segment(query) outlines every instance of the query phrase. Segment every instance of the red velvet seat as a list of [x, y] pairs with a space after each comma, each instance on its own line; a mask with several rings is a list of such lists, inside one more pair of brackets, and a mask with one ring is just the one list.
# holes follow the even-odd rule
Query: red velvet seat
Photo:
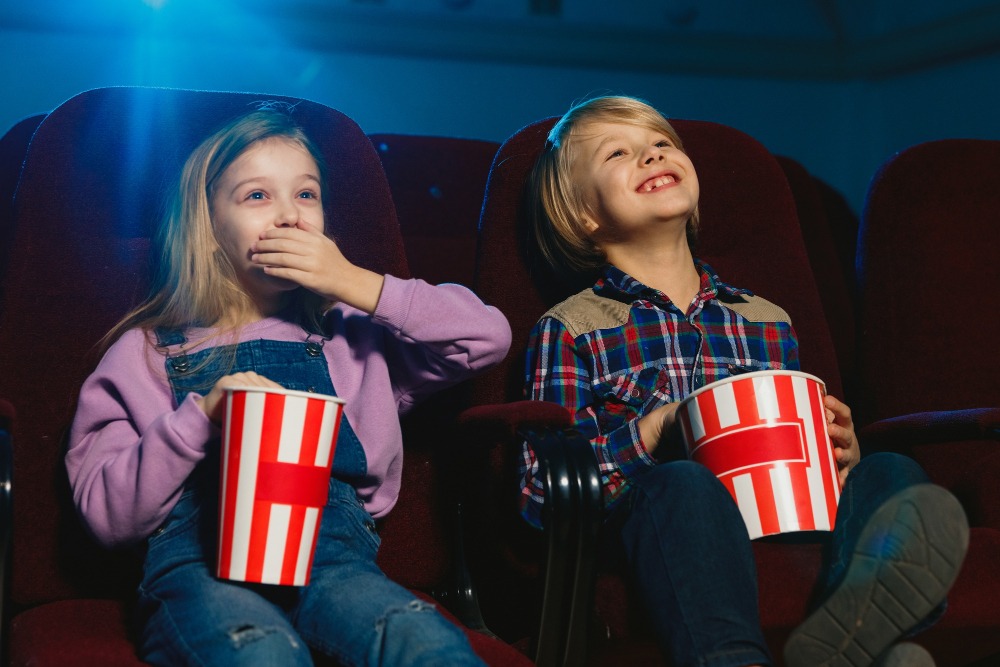
[[[830, 393], [843, 396], [837, 356], [796, 214], [795, 203], [780, 164], [761, 144], [739, 131], [709, 122], [676, 120], [675, 125], [700, 175], [702, 225], [699, 255], [720, 272], [724, 279], [780, 304], [790, 314], [800, 339], [802, 369], [826, 380]], [[514, 333], [514, 347], [506, 363], [477, 382], [476, 404], [514, 402], [522, 396], [525, 346], [529, 329], [546, 309], [569, 294], [552, 282], [544, 266], [535, 263], [520, 208], [526, 178], [555, 119], [546, 119], [520, 130], [505, 142], [494, 161], [483, 210], [476, 288], [482, 297], [508, 314]], [[551, 545], [515, 521], [516, 481], [512, 476], [519, 450], [517, 438], [512, 436], [492, 455], [496, 483], [484, 505], [496, 509], [480, 539], [491, 541], [481, 554], [498, 585], [479, 589], [486, 621], [510, 641], [537, 642], [538, 625], [518, 614], [519, 605], [541, 587], [553, 565]], [[591, 605], [586, 592], [566, 593], [570, 610], [561, 617], [571, 642], [587, 642], [588, 664], [662, 664], [627, 581], [609, 571], [598, 572]], [[821, 538], [810, 544], [779, 544], [759, 540], [753, 545], [758, 564], [761, 612], [765, 633], [777, 661], [787, 634], [806, 617], [821, 566]], [[939, 665], [965, 665], [990, 654], [991, 647], [964, 643], [958, 635], [980, 638], [981, 628], [971, 611], [982, 601], [975, 588], [981, 583], [991, 587], [996, 574], [980, 579], [963, 570], [946, 618], [920, 640], [934, 649]], [[544, 647], [547, 664], [579, 664], [583, 654], [580, 646], [562, 645], [552, 649]], [[980, 554], [991, 553], [995, 535], [976, 536], [973, 541], [986, 547]], [[493, 618], [522, 618], [520, 626], [502, 627]], [[580, 615], [581, 599], [587, 612]]]
[[[295, 116], [318, 144], [328, 164], [331, 180], [329, 226], [347, 257], [364, 266], [406, 278], [409, 273], [388, 186], [373, 146], [353, 121], [331, 108], [308, 101], [250, 94], [110, 87], [79, 94], [50, 113], [33, 137], [16, 201], [16, 228], [9, 269], [4, 278], [9, 300], [0, 320], [0, 346], [11, 352], [0, 356], [0, 393], [18, 412], [12, 429], [14, 472], [13, 546], [8, 597], [10, 656], [14, 665], [139, 665], [130, 641], [129, 605], [138, 570], [132, 554], [103, 551], [85, 536], [73, 511], [62, 462], [65, 435], [80, 384], [94, 364], [93, 345], [130, 306], [145, 294], [150, 233], [160, 217], [163, 196], [187, 154], [205, 134], [261, 99], [296, 103]], [[379, 562], [390, 577], [417, 591], [445, 590], [455, 577], [454, 524], [434, 442], [408, 442], [402, 495], [396, 509], [381, 526], [384, 543]], [[469, 639], [490, 665], [522, 665], [530, 662], [511, 647], [484, 634], [468, 630]]]
[[[32, 136], [45, 115], [37, 114], [23, 119], [10, 128], [0, 139], [0, 276], [4, 275], [9, 257], [9, 253], [13, 236], [13, 198], [20, 176], [26, 152]], [[0, 282], [0, 311], [3, 306], [3, 291], [4, 285]]]
[[784, 171], [795, 201], [797, 214], [811, 267], [818, 286], [822, 306], [830, 329], [845, 390], [844, 400], [853, 404], [853, 390], [856, 361], [856, 329], [855, 304], [853, 298], [854, 270], [853, 263], [848, 267], [841, 253], [842, 236], [846, 230], [834, 231], [837, 226], [844, 226], [842, 220], [832, 220], [822, 184], [798, 162], [785, 156], [775, 156]]
[[486, 182], [494, 155], [499, 147], [497, 142], [463, 138], [383, 133], [369, 135], [384, 167], [394, 202], [411, 274], [432, 283], [453, 282], [471, 287], [474, 274], [479, 219]]
[[[410, 273], [433, 284], [449, 282], [472, 286], [475, 264], [479, 217], [487, 177], [498, 142], [451, 137], [382, 133], [369, 136], [385, 171], [395, 207]], [[468, 382], [435, 394], [426, 404], [403, 420], [404, 433], [408, 444], [408, 463], [404, 472], [403, 493], [421, 493], [442, 503], [439, 490], [453, 485], [442, 479], [428, 479], [429, 475], [459, 477], [468, 474], [463, 465], [469, 455], [453, 451], [452, 446], [467, 448], [470, 443], [446, 436], [442, 425], [453, 420], [459, 412], [470, 405]], [[449, 581], [451, 595], [465, 591], [460, 600], [451, 600], [456, 607], [470, 610], [466, 622], [476, 627], [484, 626], [474, 602], [471, 582]], [[414, 540], [420, 539], [421, 532], [408, 514], [393, 513], [386, 521], [394, 534], [405, 535]], [[383, 546], [383, 554], [394, 559], [405, 559], [407, 540], [400, 539]], [[461, 516], [453, 513], [451, 522], [443, 526], [460, 530]], [[446, 556], [463, 563], [465, 555], [461, 550]], [[416, 457], [421, 457], [421, 465], [415, 464]], [[457, 502], [459, 497], [453, 495], [449, 500]]]
[[949, 612], [925, 642], [945, 655], [960, 657], [1000, 656], [1000, 577], [996, 568], [1000, 560], [1000, 501], [996, 493], [1000, 472], [1000, 359], [994, 351], [1000, 320], [1000, 265], [997, 261], [1000, 228], [997, 224], [1000, 196], [994, 177], [1000, 168], [1000, 141], [947, 139], [915, 145], [891, 157], [873, 177], [861, 219], [858, 250], [859, 317], [859, 372], [864, 442], [870, 446], [901, 451], [916, 458], [937, 482], [953, 490], [966, 508], [972, 526], [969, 553], [951, 599]]

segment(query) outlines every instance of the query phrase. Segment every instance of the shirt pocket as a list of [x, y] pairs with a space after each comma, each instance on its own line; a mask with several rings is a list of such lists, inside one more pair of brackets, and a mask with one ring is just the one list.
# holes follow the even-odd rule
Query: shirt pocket
[[773, 370], [780, 370], [782, 367], [780, 363], [764, 361], [753, 359], [733, 359], [729, 358], [713, 364], [706, 364], [705, 384], [758, 371]]
[[665, 368], [654, 366], [631, 372], [623, 373], [611, 378], [600, 393], [601, 399], [597, 411], [598, 420], [601, 432], [605, 433], [618, 428], [630, 421], [671, 400], [669, 376]]

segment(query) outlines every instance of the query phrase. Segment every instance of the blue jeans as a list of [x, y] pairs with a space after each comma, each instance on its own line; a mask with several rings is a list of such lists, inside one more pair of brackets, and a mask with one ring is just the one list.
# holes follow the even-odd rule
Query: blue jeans
[[471, 649], [462, 631], [404, 588], [389, 580], [374, 563], [379, 541], [373, 520], [357, 499], [353, 487], [334, 478], [324, 512], [309, 586], [299, 588], [240, 583], [217, 579], [213, 573], [215, 537], [214, 533], [216, 505], [206, 491], [210, 484], [194, 484], [187, 489], [162, 528], [149, 539], [143, 579], [139, 590], [138, 609], [141, 627], [140, 657], [156, 665], [263, 666], [289, 667], [312, 665], [310, 649], [334, 658], [343, 665], [483, 665]]
[[[663, 651], [675, 666], [736, 667], [773, 664], [760, 627], [755, 560], [743, 519], [727, 490], [708, 469], [691, 461], [675, 461], [659, 465], [641, 477], [609, 519], [607, 527], [622, 553]], [[823, 598], [831, 593], [844, 575], [854, 547], [866, 522], [884, 501], [906, 487], [928, 481], [925, 473], [914, 461], [900, 455], [880, 453], [865, 457], [849, 474], [841, 496], [826, 563]]]

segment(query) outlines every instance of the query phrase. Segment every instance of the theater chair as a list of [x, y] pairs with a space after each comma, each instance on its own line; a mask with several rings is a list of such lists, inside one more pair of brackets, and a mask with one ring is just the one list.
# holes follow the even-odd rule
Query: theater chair
[[[547, 119], [521, 129], [504, 143], [494, 161], [483, 210], [476, 288], [483, 298], [505, 311], [514, 330], [514, 349], [505, 364], [476, 381], [475, 417], [483, 418], [493, 404], [507, 404], [494, 409], [496, 448], [490, 460], [495, 485], [482, 487], [485, 498], [479, 505], [495, 512], [480, 524], [486, 527], [471, 542], [483, 545], [475, 554], [473, 570], [486, 569], [497, 584], [489, 587], [481, 576], [480, 600], [487, 623], [505, 639], [532, 646], [537, 664], [648, 665], [663, 664], [630, 583], [611, 571], [595, 568], [594, 535], [590, 531], [586, 494], [569, 494], [569, 516], [562, 516], [566, 503], [549, 508], [544, 533], [533, 533], [512, 517], [516, 514], [516, 461], [522, 434], [537, 442], [544, 433], [542, 464], [557, 465], [570, 474], [549, 476], [550, 492], [587, 480], [585, 457], [579, 453], [589, 445], [574, 440], [552, 414], [553, 427], [518, 430], [516, 414], [522, 407], [524, 355], [528, 332], [539, 316], [570, 292], [558, 287], [532, 248], [521, 209], [525, 182], [555, 119]], [[831, 394], [842, 396], [841, 378], [832, 339], [796, 213], [795, 203], [780, 164], [760, 143], [735, 129], [709, 122], [680, 120], [673, 121], [697, 170], [701, 187], [701, 240], [698, 254], [729, 280], [781, 305], [790, 314], [801, 344], [801, 369], [824, 379]], [[804, 540], [766, 539], [753, 542], [759, 577], [760, 606], [765, 635], [779, 665], [785, 639], [814, 605], [826, 533], [812, 533]], [[954, 609], [962, 611], [977, 582], [963, 570], [952, 607], [943, 622], [919, 639], [933, 648], [939, 665], [965, 665], [991, 654], [988, 648], [969, 649], [958, 635], [940, 634], [950, 624]], [[562, 607], [550, 598], [541, 599], [542, 623], [520, 610], [533, 591], [549, 590], [554, 564], [566, 560], [577, 565], [576, 576], [561, 575]], [[576, 526], [571, 543], [552, 538], [553, 526], [559, 529]], [[519, 619], [522, 624], [504, 626], [495, 618]], [[545, 622], [562, 633], [548, 632]]]
[[920, 462], [936, 482], [950, 488], [964, 504], [971, 524], [970, 546], [964, 567], [952, 593], [948, 613], [924, 641], [942, 664], [956, 664], [990, 655], [1000, 665], [1000, 609], [996, 603], [1000, 590], [1000, 500], [996, 493], [1000, 477], [1000, 358], [993, 352], [1000, 323], [1000, 271], [995, 250], [1000, 241], [997, 213], [1000, 208], [1000, 193], [994, 181], [1000, 167], [1000, 141], [947, 139], [918, 144], [891, 157], [873, 177], [862, 214], [858, 250], [859, 318], [859, 362], [861, 434], [866, 447], [904, 452]]
[[479, 219], [486, 182], [494, 155], [499, 147], [499, 142], [463, 138], [381, 133], [369, 135], [385, 170], [399, 222], [408, 263], [412, 275], [434, 284], [450, 282], [471, 286], [474, 274]]
[[[353, 121], [331, 108], [308, 101], [249, 94], [110, 87], [82, 93], [55, 109], [38, 128], [28, 153], [16, 201], [16, 229], [7, 276], [7, 306], [0, 319], [0, 374], [0, 404], [5, 421], [17, 412], [9, 430], [13, 448], [12, 558], [8, 560], [10, 585], [5, 595], [10, 662], [15, 665], [140, 665], [131, 639], [130, 604], [137, 578], [138, 561], [132, 554], [101, 550], [85, 534], [71, 504], [63, 463], [64, 440], [80, 385], [95, 363], [94, 344], [130, 306], [145, 295], [149, 238], [160, 217], [164, 194], [190, 150], [210, 131], [264, 99], [295, 103], [295, 115], [324, 153], [331, 179], [328, 225], [348, 259], [374, 270], [406, 277], [409, 273], [387, 182], [373, 146]], [[384, 540], [379, 562], [388, 575], [425, 597], [434, 589], [450, 600], [449, 588], [468, 579], [454, 570], [456, 526], [434, 442], [407, 442], [403, 492], [395, 510], [379, 528]], [[530, 665], [524, 655], [486, 633], [465, 630], [476, 651], [491, 665]], [[11, 526], [10, 513], [3, 518], [3, 529]]]
[[[856, 232], [856, 223], [853, 229], [840, 218], [833, 219], [834, 212], [828, 209], [823, 184], [808, 172], [802, 164], [787, 156], [775, 156], [783, 170], [792, 192], [802, 233], [813, 274], [816, 280], [823, 309], [829, 326], [845, 388], [845, 400], [853, 404], [854, 393], [853, 389], [856, 360], [856, 321], [852, 287], [854, 283], [853, 254], [846, 261], [840, 248], [842, 236]], [[853, 236], [850, 242], [852, 249], [856, 241]]]
[[[0, 139], [0, 276], [5, 275], [13, 233], [13, 198], [20, 175], [26, 151], [34, 132], [44, 117], [44, 114], [37, 114], [23, 119], [10, 128]], [[0, 282], [0, 311], [3, 307], [3, 291], [4, 285]]]

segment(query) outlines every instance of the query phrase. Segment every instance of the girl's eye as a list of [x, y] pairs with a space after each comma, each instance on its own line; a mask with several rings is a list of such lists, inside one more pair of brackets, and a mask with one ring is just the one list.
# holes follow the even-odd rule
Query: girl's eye
[[660, 148], [667, 148], [672, 147], [672, 145], [670, 141], [666, 140], [662, 140], [658, 142], [657, 141], [656, 146]]
[[618, 157], [625, 155], [625, 151], [622, 149], [617, 149], [609, 154], [607, 159], [609, 160]]
[[265, 198], [264, 192], [259, 191], [255, 191], [250, 193], [247, 197], [247, 199], [254, 200], [261, 200]]
[[310, 191], [304, 191], [299, 194], [299, 198], [308, 199], [318, 199], [317, 193]]

